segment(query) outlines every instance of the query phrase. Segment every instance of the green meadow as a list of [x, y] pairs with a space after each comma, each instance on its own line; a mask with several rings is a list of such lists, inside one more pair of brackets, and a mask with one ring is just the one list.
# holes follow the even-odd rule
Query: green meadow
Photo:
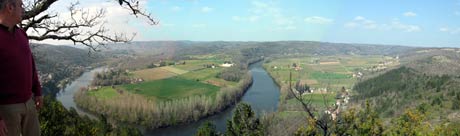
[[180, 78], [171, 78], [159, 80], [149, 81], [136, 84], [127, 84], [118, 87], [133, 93], [140, 94], [149, 97], [153, 97], [159, 100], [169, 100], [183, 98], [196, 95], [204, 95], [213, 96], [218, 92], [220, 88], [216, 86], [195, 81], [191, 80], [188, 80]]

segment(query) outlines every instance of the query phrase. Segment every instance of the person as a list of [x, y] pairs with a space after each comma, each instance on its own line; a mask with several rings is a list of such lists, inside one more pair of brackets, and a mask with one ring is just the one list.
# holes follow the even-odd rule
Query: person
[[34, 60], [29, 44], [28, 37], [24, 30], [20, 29], [17, 25], [22, 21], [22, 17], [24, 13], [23, 4], [22, 0], [0, 0], [0, 72], [1, 70], [0, 79], [0, 136], [35, 136], [40, 135], [38, 116], [37, 111], [42, 107], [43, 103], [41, 91], [41, 87], [39, 82]]

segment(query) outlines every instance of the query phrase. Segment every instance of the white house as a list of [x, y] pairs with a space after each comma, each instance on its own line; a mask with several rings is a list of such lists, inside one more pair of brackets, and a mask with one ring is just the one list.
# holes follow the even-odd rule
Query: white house
[[224, 67], [231, 67], [235, 64], [231, 63], [225, 63], [220, 66]]

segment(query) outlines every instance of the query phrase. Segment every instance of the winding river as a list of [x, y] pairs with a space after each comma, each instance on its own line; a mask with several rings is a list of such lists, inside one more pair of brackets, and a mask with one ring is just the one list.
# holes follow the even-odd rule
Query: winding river
[[[280, 91], [279, 93], [279, 88], [276, 84], [268, 74], [262, 67], [262, 61], [257, 63], [253, 64], [249, 67], [253, 77], [253, 84], [247, 91], [242, 98], [241, 101], [250, 104], [253, 110], [259, 115], [265, 112], [273, 112], [277, 110], [279, 99]], [[194, 135], [196, 131], [204, 122], [209, 121], [216, 125], [217, 130], [221, 132], [225, 132], [226, 128], [226, 123], [227, 119], [230, 119], [234, 110], [235, 106], [231, 106], [231, 107], [217, 114], [198, 121], [192, 123], [164, 128], [152, 129], [144, 129], [144, 135], [167, 136], [183, 136]], [[73, 94], [81, 87], [87, 86], [91, 81], [93, 77], [95, 72], [102, 71], [102, 67], [88, 72], [86, 72], [79, 78], [70, 85], [65, 88], [64, 92], [59, 95], [57, 99], [62, 102], [65, 107], [68, 108], [72, 107], [76, 108], [79, 113], [86, 115], [89, 115], [77, 107], [73, 99]]]
[[95, 73], [97, 73], [102, 71], [106, 68], [100, 67], [102, 68], [97, 68], [90, 71], [88, 71], [84, 73], [78, 78], [71, 83], [72, 84], [65, 86], [67, 87], [58, 94], [57, 93], [56, 99], [61, 102], [66, 109], [75, 108], [77, 112], [81, 115], [86, 115], [91, 118], [93, 119], [97, 119], [97, 117], [91, 114], [84, 111], [84, 110], [77, 107], [73, 97], [75, 92], [76, 92], [82, 87], [87, 87], [92, 81], [94, 77]]

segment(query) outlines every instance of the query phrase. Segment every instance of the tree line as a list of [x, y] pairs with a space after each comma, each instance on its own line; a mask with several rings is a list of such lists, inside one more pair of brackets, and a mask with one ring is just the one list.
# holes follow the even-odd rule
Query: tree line
[[128, 84], [134, 81], [135, 81], [135, 79], [129, 76], [129, 73], [125, 71], [118, 69], [120, 70], [110, 70], [105, 72], [97, 73], [96, 74], [91, 84], [93, 86], [110, 86], [115, 85]]

